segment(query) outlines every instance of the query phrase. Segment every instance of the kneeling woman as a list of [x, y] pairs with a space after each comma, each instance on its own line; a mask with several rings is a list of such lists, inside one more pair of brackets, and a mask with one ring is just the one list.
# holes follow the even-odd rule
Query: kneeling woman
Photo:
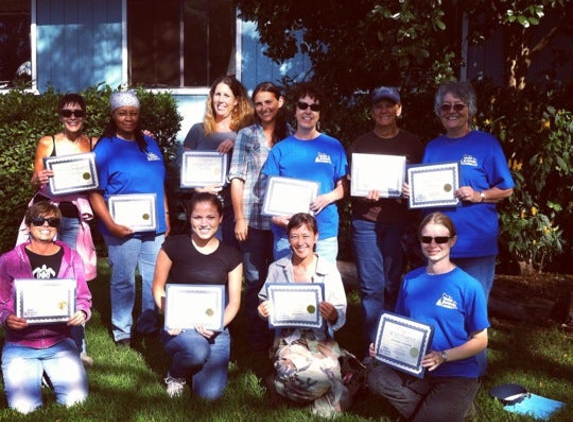
[[345, 323], [347, 302], [340, 274], [335, 265], [317, 255], [314, 251], [318, 236], [317, 221], [309, 214], [300, 213], [294, 215], [288, 223], [287, 234], [292, 252], [289, 256], [279, 259], [270, 265], [266, 281], [259, 294], [260, 304], [257, 311], [264, 318], [268, 318], [272, 311], [267, 295], [267, 286], [271, 283], [323, 283], [325, 288], [325, 300], [319, 304], [320, 312], [327, 323], [327, 330], [313, 329], [282, 329], [275, 340], [274, 366], [276, 370], [273, 380], [273, 385], [281, 396], [299, 402], [313, 402], [312, 408], [313, 413], [323, 416], [331, 416], [347, 407], [349, 399], [347, 389], [342, 383], [341, 368], [338, 358], [343, 353], [329, 333], [342, 327]]
[[[422, 364], [428, 371], [422, 380], [393, 369], [383, 364], [374, 367], [369, 373], [368, 384], [372, 392], [386, 397], [402, 416], [413, 422], [455, 422], [464, 420], [479, 388], [479, 378], [485, 370], [485, 351], [488, 341], [487, 328], [489, 327], [485, 294], [479, 282], [457, 267], [450, 260], [450, 251], [456, 241], [455, 227], [449, 217], [441, 213], [432, 213], [422, 221], [419, 231], [422, 252], [427, 259], [427, 266], [412, 271], [404, 277], [395, 312], [426, 324], [433, 325], [435, 329], [430, 352], [423, 357]], [[375, 356], [374, 347], [370, 345], [370, 355]]]
[[[226, 289], [226, 305], [223, 318], [225, 328], [233, 320], [239, 310], [242, 278], [242, 257], [238, 251], [220, 242], [215, 236], [222, 219], [222, 204], [216, 196], [209, 193], [198, 193], [193, 196], [190, 205], [190, 220], [192, 231], [191, 235], [172, 236], [166, 239], [160, 250], [157, 260], [153, 285], [153, 294], [157, 305], [162, 311], [166, 283], [203, 284], [224, 285]], [[187, 381], [191, 381], [193, 393], [202, 398], [210, 400], [219, 399], [227, 383], [230, 348], [230, 336], [227, 327], [221, 332], [214, 332], [198, 326], [191, 330], [172, 329], [168, 331], [161, 330], [161, 340], [165, 349], [173, 358], [166, 380], [167, 392], [171, 397], [181, 396]]]

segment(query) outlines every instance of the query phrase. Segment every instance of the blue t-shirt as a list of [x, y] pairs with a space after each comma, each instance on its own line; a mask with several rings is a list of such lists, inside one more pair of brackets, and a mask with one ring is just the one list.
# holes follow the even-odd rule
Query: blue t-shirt
[[[431, 349], [439, 351], [445, 350], [459, 346], [468, 340], [470, 333], [483, 330], [489, 327], [487, 311], [487, 304], [483, 288], [478, 281], [457, 267], [448, 273], [431, 275], [427, 273], [425, 266], [405, 274], [395, 310], [396, 313], [433, 326], [434, 331]], [[485, 351], [475, 356], [463, 360], [448, 362], [440, 366], [427, 375], [446, 377], [451, 376], [475, 378], [481, 376], [485, 370]]]
[[[100, 139], [94, 150], [99, 179], [99, 187], [106, 202], [111, 195], [141, 193], [156, 193], [156, 217], [157, 224], [156, 233], [160, 234], [166, 231], [164, 196], [164, 186], [166, 174], [162, 153], [155, 140], [149, 137], [145, 137], [147, 144], [147, 153], [141, 151], [135, 141], [127, 141], [117, 137]], [[103, 234], [110, 234], [104, 224], [100, 223], [99, 228]]]
[[[318, 196], [333, 190], [339, 180], [348, 174], [348, 163], [344, 148], [338, 140], [325, 134], [320, 134], [317, 138], [310, 140], [301, 140], [291, 136], [277, 143], [272, 149], [261, 172], [268, 176], [280, 176], [319, 182]], [[335, 203], [331, 203], [315, 216], [318, 226], [320, 240], [338, 236], [339, 214]], [[273, 224], [273, 233], [277, 236], [286, 236], [285, 229]]]
[[[485, 132], [473, 130], [463, 137], [453, 139], [443, 135], [433, 140], [426, 146], [422, 163], [429, 163], [460, 162], [460, 186], [469, 186], [479, 192], [495, 187], [504, 190], [515, 186], [502, 149], [496, 138]], [[475, 257], [480, 257], [498, 254], [498, 216], [495, 203], [473, 203], [463, 202], [461, 206], [432, 209], [431, 211], [441, 211], [450, 217], [454, 223], [458, 234], [458, 239], [451, 252], [452, 258]]]

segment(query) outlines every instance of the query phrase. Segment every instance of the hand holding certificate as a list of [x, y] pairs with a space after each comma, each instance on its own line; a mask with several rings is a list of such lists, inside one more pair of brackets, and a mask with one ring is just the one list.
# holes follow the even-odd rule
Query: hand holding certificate
[[156, 194], [126, 194], [122, 195], [114, 195], [109, 197], [108, 202], [109, 212], [115, 223], [128, 227], [135, 232], [153, 231], [157, 228], [156, 209]]
[[318, 182], [309, 181], [291, 178], [276, 176], [272, 176], [269, 180], [264, 200], [262, 214], [269, 216], [290, 216], [301, 212], [313, 214], [309, 207], [317, 196], [319, 187]]
[[375, 343], [376, 359], [407, 373], [422, 378], [426, 369], [422, 366], [422, 358], [427, 354], [433, 335], [433, 327], [429, 325], [418, 322], [406, 317], [390, 313], [384, 313], [380, 319]]
[[44, 158], [44, 167], [48, 170], [53, 170], [53, 175], [49, 180], [49, 187], [52, 194], [57, 195], [86, 191], [96, 189], [99, 185], [98, 175], [95, 164], [95, 153], [84, 153], [60, 156], [52, 156]]
[[165, 329], [189, 329], [201, 326], [206, 329], [217, 332], [223, 331], [224, 327], [223, 322], [225, 298], [225, 287], [220, 285], [167, 284], [165, 288], [166, 295], [165, 300]]
[[182, 158], [181, 171], [180, 186], [184, 188], [201, 187], [212, 185], [224, 185], [226, 181], [227, 167], [227, 162], [228, 158], [227, 154], [222, 154], [218, 152], [196, 151], [185, 151]]
[[76, 280], [68, 279], [15, 279], [14, 281], [16, 300], [16, 315], [26, 320], [28, 324], [64, 323], [74, 314], [76, 302]]
[[460, 177], [459, 163], [453, 162], [430, 165], [413, 165], [408, 167], [407, 172], [411, 193], [409, 199], [409, 208], [415, 208], [453, 206], [459, 205], [459, 200], [454, 194], [459, 187]]
[[321, 283], [272, 283], [267, 285], [267, 296], [271, 306], [271, 313], [269, 317], [269, 324], [270, 328], [277, 327], [322, 328], [324, 320], [319, 311], [319, 305], [324, 299], [324, 285]]
[[391, 198], [400, 197], [405, 176], [406, 156], [374, 154], [352, 153], [351, 176], [351, 195], [358, 197], [366, 197], [370, 191], [375, 190], [379, 191], [382, 198]]

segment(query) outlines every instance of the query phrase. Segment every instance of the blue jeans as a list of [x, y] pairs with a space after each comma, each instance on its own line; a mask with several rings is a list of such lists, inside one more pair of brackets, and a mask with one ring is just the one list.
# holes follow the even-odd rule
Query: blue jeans
[[[324, 239], [321, 239], [319, 233], [319, 238], [315, 246], [317, 255], [335, 264], [337, 259], [338, 251], [338, 241], [337, 237], [332, 237]], [[292, 252], [287, 235], [279, 237], [274, 237], [273, 251], [274, 259], [277, 260], [288, 255]]]
[[268, 268], [273, 260], [273, 233], [269, 230], [260, 230], [249, 227], [247, 241], [240, 242], [240, 246], [243, 258], [243, 267], [245, 283], [245, 309], [247, 320], [247, 337], [252, 350], [261, 350], [268, 349], [272, 340], [272, 334], [268, 327], [268, 323], [258, 316], [257, 308], [259, 303], [258, 294], [267, 278]]
[[135, 270], [137, 266], [142, 279], [142, 298], [141, 313], [136, 326], [138, 333], [151, 333], [158, 330], [158, 318], [152, 291], [152, 285], [157, 255], [164, 240], [164, 234], [156, 235], [152, 233], [135, 235], [125, 238], [119, 238], [105, 234], [104, 239], [108, 249], [108, 259], [111, 272], [110, 284], [112, 333], [115, 341], [131, 338], [133, 321], [132, 313], [134, 308], [136, 291]]
[[[60, 225], [58, 229], [58, 239], [65, 243], [72, 249], [76, 249], [78, 235], [80, 228], [80, 222], [79, 218], [62, 217]], [[70, 332], [72, 337], [76, 343], [80, 353], [87, 353], [86, 346], [84, 325], [79, 326], [72, 326]]]
[[366, 344], [375, 341], [377, 327], [380, 316], [383, 310], [393, 311], [395, 306], [399, 291], [404, 260], [404, 255], [401, 240], [409, 224], [405, 222], [389, 223], [381, 223], [360, 219], [353, 219], [351, 223], [351, 234], [361, 295], [361, 304]]
[[166, 351], [172, 358], [169, 374], [171, 377], [192, 380], [192, 392], [202, 399], [213, 400], [220, 398], [227, 383], [231, 339], [227, 328], [209, 340], [193, 329], [184, 331], [176, 336], [172, 336], [162, 329], [160, 335], [161, 341]]
[[2, 354], [2, 370], [8, 406], [22, 413], [29, 413], [42, 405], [42, 378], [44, 371], [51, 382], [58, 403], [69, 406], [82, 402], [88, 397], [88, 385], [86, 373], [73, 340], [67, 339], [50, 347], [37, 349], [12, 343], [5, 343]]
[[79, 218], [62, 217], [58, 231], [57, 238], [61, 241], [65, 243], [72, 249], [76, 250], [77, 239], [80, 228], [80, 222]]
[[395, 370], [387, 365], [381, 364], [372, 369], [368, 375], [368, 387], [372, 393], [386, 397], [405, 419], [414, 422], [444, 421], [451, 422], [462, 422], [479, 389], [480, 383], [479, 378], [449, 377], [433, 377], [427, 376], [422, 379]]
[[452, 262], [477, 280], [483, 286], [487, 301], [492, 288], [495, 274], [496, 259], [496, 255], [490, 255], [490, 256], [467, 258], [452, 258]]

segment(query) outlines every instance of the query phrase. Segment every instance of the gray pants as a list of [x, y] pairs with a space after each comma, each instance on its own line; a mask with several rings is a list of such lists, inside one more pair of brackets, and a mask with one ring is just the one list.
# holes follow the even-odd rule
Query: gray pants
[[403, 417], [413, 422], [462, 422], [476, 395], [480, 385], [480, 380], [475, 378], [453, 377], [432, 377], [427, 374], [423, 380], [393, 369], [389, 365], [380, 364], [372, 369], [368, 376], [368, 386], [373, 393], [387, 398]]

